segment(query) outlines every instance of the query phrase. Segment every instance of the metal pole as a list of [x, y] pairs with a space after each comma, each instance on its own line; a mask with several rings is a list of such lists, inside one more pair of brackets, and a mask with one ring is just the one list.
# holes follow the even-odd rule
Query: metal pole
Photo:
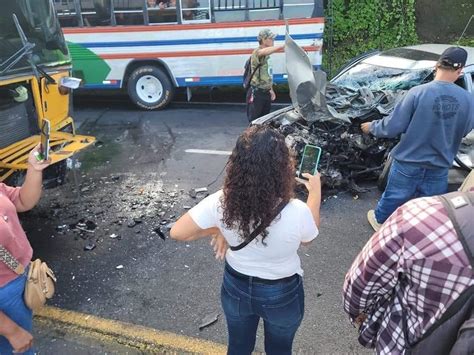
[[147, 0], [143, 0], [142, 6], [143, 12], [143, 17], [144, 23], [145, 25], [149, 25], [149, 16], [148, 11]]
[[81, 7], [80, 0], [73, 0], [78, 24], [79, 27], [84, 27], [84, 23], [81, 12]]
[[110, 12], [110, 18], [111, 24], [112, 26], [116, 26], [116, 22], [114, 6], [114, 0], [111, 0], [110, 5], [111, 3]]

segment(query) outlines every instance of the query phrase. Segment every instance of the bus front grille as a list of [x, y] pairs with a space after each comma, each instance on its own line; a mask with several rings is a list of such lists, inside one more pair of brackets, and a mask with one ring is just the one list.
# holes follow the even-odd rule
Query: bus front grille
[[[14, 143], [22, 140], [36, 133], [37, 131], [37, 125], [33, 124], [35, 118], [30, 117], [31, 111], [27, 109], [28, 105], [31, 104], [30, 99], [24, 103], [17, 103], [6, 106], [0, 107], [0, 150]], [[27, 113], [30, 111], [30, 115]]]

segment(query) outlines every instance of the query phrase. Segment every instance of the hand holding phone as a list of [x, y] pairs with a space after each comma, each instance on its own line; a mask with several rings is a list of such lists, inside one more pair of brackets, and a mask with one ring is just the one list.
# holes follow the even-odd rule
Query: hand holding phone
[[312, 175], [316, 175], [317, 170], [322, 151], [321, 148], [313, 145], [307, 144], [304, 149], [299, 168], [297, 172], [297, 177], [308, 180], [303, 176], [304, 172]]
[[47, 161], [49, 158], [49, 152], [50, 144], [49, 140], [50, 136], [50, 124], [49, 120], [45, 119], [43, 119], [41, 125], [41, 130], [40, 135], [41, 145], [40, 152], [41, 156], [41, 160], [43, 160]]

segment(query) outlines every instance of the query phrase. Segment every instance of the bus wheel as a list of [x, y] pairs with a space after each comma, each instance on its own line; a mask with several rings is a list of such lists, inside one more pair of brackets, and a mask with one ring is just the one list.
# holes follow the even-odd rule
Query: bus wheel
[[128, 80], [127, 88], [130, 99], [140, 108], [149, 110], [160, 109], [168, 105], [172, 99], [174, 92], [174, 88], [166, 74], [159, 68], [152, 66], [144, 66], [138, 68], [133, 71]]

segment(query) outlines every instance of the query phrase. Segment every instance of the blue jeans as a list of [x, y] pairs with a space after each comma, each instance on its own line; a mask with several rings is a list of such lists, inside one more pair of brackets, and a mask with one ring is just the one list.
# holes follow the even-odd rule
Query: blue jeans
[[432, 196], [446, 193], [448, 188], [448, 168], [422, 168], [418, 164], [401, 162], [393, 160], [388, 179], [387, 186], [375, 210], [375, 215], [377, 222], [382, 223], [400, 206], [411, 199], [426, 196]]
[[243, 275], [238, 273], [226, 264], [221, 292], [221, 302], [226, 317], [228, 330], [228, 354], [242, 355], [251, 354], [254, 349], [257, 329], [261, 317], [264, 323], [264, 333], [265, 351], [267, 355], [284, 354], [291, 354], [294, 336], [303, 318], [304, 312], [304, 295], [302, 278], [298, 274], [280, 281], [269, 282], [256, 278]]
[[[3, 287], [0, 287], [0, 311], [2, 312], [14, 322], [27, 331], [31, 333], [32, 331], [32, 311], [25, 305], [23, 297], [24, 290], [28, 272], [27, 269], [24, 274], [11, 281]], [[12, 354], [13, 350], [8, 340], [4, 337], [0, 335], [0, 355], [8, 354]], [[35, 354], [33, 348], [22, 354]]]

